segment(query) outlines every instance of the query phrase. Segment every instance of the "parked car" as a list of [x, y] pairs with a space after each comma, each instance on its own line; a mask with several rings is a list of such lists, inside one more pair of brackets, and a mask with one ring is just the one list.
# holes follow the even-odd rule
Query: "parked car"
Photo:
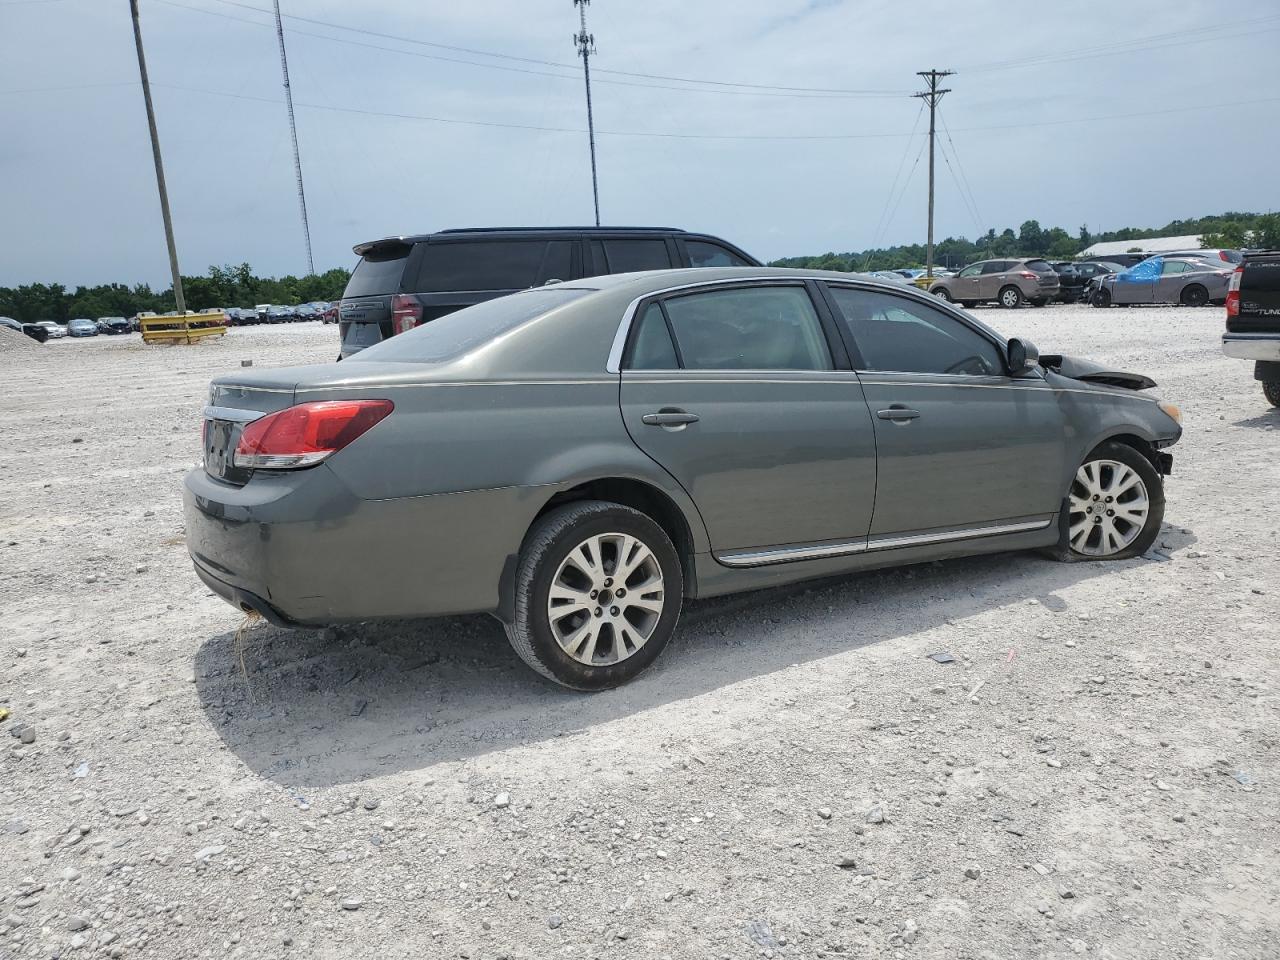
[[310, 303], [303, 303], [294, 308], [295, 319], [302, 321], [308, 321], [316, 319], [317, 312], [314, 306]]
[[335, 301], [327, 305], [321, 314], [321, 319], [323, 324], [338, 323], [338, 318], [339, 302]]
[[98, 318], [97, 323], [100, 332], [110, 335], [126, 334], [130, 332], [130, 323], [126, 318], [117, 316], [118, 317], [104, 317]]
[[96, 336], [100, 334], [96, 322], [90, 319], [84, 318], [76, 318], [69, 321], [67, 327], [67, 335], [73, 338]]
[[1124, 559], [1145, 553], [1160, 531], [1170, 447], [1181, 436], [1178, 408], [1142, 394], [1151, 380], [1067, 357], [1041, 357], [1027, 341], [1007, 340], [962, 311], [910, 287], [839, 273], [763, 268], [671, 270], [595, 278], [524, 291], [462, 310], [368, 348], [340, 365], [244, 370], [213, 381], [204, 422], [204, 464], [185, 477], [186, 539], [198, 576], [231, 604], [286, 626], [489, 611], [503, 622], [515, 651], [538, 673], [572, 689], [601, 689], [628, 681], [655, 660], [675, 631], [683, 600], [962, 554], [1046, 548], [1062, 559]]
[[339, 304], [340, 359], [351, 356], [366, 347], [460, 309], [522, 289], [592, 276], [681, 267], [758, 266], [758, 262], [737, 248], [713, 236], [669, 228], [508, 228], [447, 230], [434, 234], [392, 238], [358, 245], [353, 249], [361, 256]]
[[66, 327], [53, 321], [39, 321], [38, 325], [42, 327], [47, 331], [49, 339], [59, 339], [64, 338], [68, 335], [68, 331]]
[[1224, 264], [1219, 268], [1211, 262], [1197, 258], [1155, 256], [1120, 273], [1103, 277], [1089, 303], [1101, 308], [1118, 305], [1165, 303], [1198, 306], [1225, 302], [1228, 287], [1233, 270]]
[[1124, 253], [1104, 256], [1084, 257], [1076, 262], [1107, 262], [1119, 264], [1126, 269], [1151, 257], [1151, 253]]
[[268, 312], [272, 305], [270, 304], [256, 304], [254, 309], [258, 317], [258, 323], [264, 323], [268, 322]]
[[1246, 255], [1231, 277], [1226, 300], [1226, 332], [1223, 337], [1223, 351], [1227, 357], [1254, 360], [1254, 378], [1262, 383], [1265, 397], [1273, 407], [1280, 407], [1280, 251], [1273, 250]]
[[21, 323], [12, 318], [6, 317], [0, 317], [0, 325], [28, 336], [40, 343], [45, 343], [50, 335], [47, 329], [39, 324]]
[[1244, 254], [1239, 250], [1216, 248], [1201, 248], [1176, 251], [1169, 251], [1161, 254], [1166, 257], [1197, 257], [1216, 262], [1229, 263], [1237, 266], [1243, 262]]
[[281, 305], [274, 305], [268, 308], [266, 322], [271, 323], [284, 323], [293, 322], [296, 318], [296, 314], [294, 308]]
[[1099, 261], [1079, 262], [1064, 261], [1051, 263], [1059, 278], [1060, 288], [1059, 299], [1066, 304], [1082, 300], [1092, 280], [1109, 274], [1123, 271], [1124, 267], [1112, 262]]
[[894, 283], [900, 283], [904, 284], [909, 282], [907, 278], [899, 271], [873, 271], [865, 275], [873, 278]]
[[982, 261], [966, 266], [954, 276], [939, 279], [927, 288], [929, 292], [945, 300], [962, 303], [966, 307], [972, 307], [981, 302], [995, 302], [1005, 308], [1014, 308], [1028, 302], [1035, 306], [1042, 306], [1058, 296], [1060, 288], [1058, 275], [1048, 261], [1040, 258], [1023, 258], [1019, 259], [994, 259]]

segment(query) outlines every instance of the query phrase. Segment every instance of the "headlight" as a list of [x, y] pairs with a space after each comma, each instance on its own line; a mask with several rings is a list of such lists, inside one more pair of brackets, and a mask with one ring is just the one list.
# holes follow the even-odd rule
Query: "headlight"
[[1162, 411], [1181, 426], [1182, 420], [1182, 412], [1179, 406], [1170, 402], [1164, 400], [1160, 400], [1157, 405]]

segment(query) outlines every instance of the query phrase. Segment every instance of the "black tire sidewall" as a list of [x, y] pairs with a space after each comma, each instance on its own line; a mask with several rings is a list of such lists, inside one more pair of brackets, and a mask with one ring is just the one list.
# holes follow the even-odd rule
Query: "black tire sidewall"
[[1140, 556], [1149, 550], [1159, 535], [1163, 521], [1165, 505], [1163, 480], [1149, 459], [1132, 447], [1119, 442], [1105, 442], [1094, 449], [1080, 465], [1096, 460], [1110, 460], [1123, 463], [1138, 472], [1146, 487], [1150, 507], [1145, 526], [1133, 543], [1124, 549], [1110, 556], [1098, 557], [1080, 553], [1071, 548], [1069, 536], [1069, 497], [1064, 497], [1062, 510], [1065, 515], [1061, 527], [1063, 538], [1059, 546], [1076, 562], [1125, 560]]
[[[574, 689], [588, 691], [611, 689], [629, 681], [644, 671], [658, 658], [669, 643], [679, 620], [683, 595], [683, 572], [677, 552], [663, 529], [645, 515], [626, 507], [609, 505], [609, 509], [602, 510], [561, 530], [537, 555], [523, 556], [521, 563], [532, 565], [528, 607], [517, 619], [516, 629], [526, 631], [537, 659], [557, 683]], [[580, 663], [565, 653], [553, 636], [545, 611], [550, 586], [560, 564], [574, 547], [590, 536], [614, 532], [635, 535], [653, 552], [661, 568], [664, 580], [664, 610], [651, 637], [639, 651], [617, 664], [595, 667]]]
[[954, 300], [950, 293], [944, 288], [940, 288], [934, 291], [934, 295], [943, 300], [949, 303], [954, 302]]
[[1207, 289], [1197, 284], [1194, 284], [1184, 289], [1181, 298], [1181, 302], [1185, 305], [1195, 307], [1207, 306], [1209, 301]]
[[1280, 380], [1263, 381], [1263, 386], [1264, 396], [1273, 407], [1280, 408]]

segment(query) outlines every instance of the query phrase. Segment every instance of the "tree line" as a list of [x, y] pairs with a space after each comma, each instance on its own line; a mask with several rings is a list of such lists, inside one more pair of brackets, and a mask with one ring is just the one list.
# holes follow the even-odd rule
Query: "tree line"
[[[1206, 247], [1240, 248], [1245, 247], [1280, 248], [1280, 214], [1228, 213], [1187, 220], [1175, 220], [1160, 228], [1127, 228], [1092, 234], [1085, 224], [1073, 235], [1061, 227], [1042, 228], [1037, 220], [1026, 220], [1016, 233], [1009, 227], [997, 233], [994, 228], [972, 241], [964, 237], [948, 237], [935, 245], [935, 265], [945, 268], [957, 268], [975, 261], [996, 257], [1043, 257], [1054, 260], [1069, 260], [1095, 242], [1136, 241], [1163, 236], [1202, 235]], [[909, 244], [851, 252], [789, 257], [774, 261], [769, 265], [843, 271], [861, 271], [920, 267], [925, 264], [927, 252], [925, 244]]]
[[[0, 287], [0, 316], [9, 316], [21, 322], [54, 321], [64, 323], [76, 317], [132, 316], [140, 312], [162, 313], [176, 309], [172, 287], [157, 291], [145, 284], [131, 286], [115, 283], [68, 290], [64, 285], [35, 283], [12, 288]], [[260, 303], [288, 305], [339, 299], [351, 272], [338, 267], [317, 275], [264, 278], [255, 276], [247, 262], [237, 266], [211, 267], [206, 276], [183, 276], [182, 283], [187, 309], [195, 311], [212, 307], [250, 307]]]

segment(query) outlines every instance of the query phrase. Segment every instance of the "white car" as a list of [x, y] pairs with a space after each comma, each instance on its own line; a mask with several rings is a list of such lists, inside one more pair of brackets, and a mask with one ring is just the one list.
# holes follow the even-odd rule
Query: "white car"
[[40, 321], [38, 325], [42, 326], [48, 330], [50, 339], [55, 339], [67, 337], [67, 328], [64, 326], [53, 321]]

